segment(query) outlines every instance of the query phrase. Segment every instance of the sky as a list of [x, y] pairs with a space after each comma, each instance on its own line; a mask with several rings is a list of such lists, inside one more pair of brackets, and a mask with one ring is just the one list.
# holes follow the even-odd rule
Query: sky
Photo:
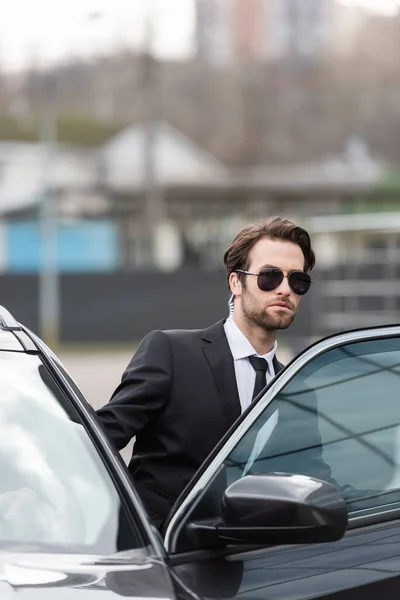
[[341, 4], [349, 6], [361, 6], [370, 10], [380, 13], [388, 15], [392, 15], [396, 13], [400, 6], [400, 0], [338, 0]]
[[[3, 68], [15, 70], [33, 63], [43, 65], [70, 57], [88, 56], [124, 46], [140, 45], [143, 41], [144, 19], [145, 9], [153, 15], [154, 31], [154, 53], [161, 58], [184, 58], [194, 50], [195, 0], [68, 0], [61, 2], [54, 0], [5, 0], [1, 2], [0, 15], [0, 62]], [[393, 14], [400, 4], [400, 0], [336, 0], [345, 5], [359, 5], [387, 14]]]
[[154, 53], [160, 57], [177, 58], [186, 56], [193, 50], [194, 16], [194, 0], [69, 0], [62, 2], [51, 0], [13, 0], [1, 2], [0, 13], [0, 64], [7, 69], [17, 69], [27, 63], [45, 64], [71, 56], [91, 55], [114, 48], [139, 45], [143, 42], [146, 9], [151, 16], [154, 29]]

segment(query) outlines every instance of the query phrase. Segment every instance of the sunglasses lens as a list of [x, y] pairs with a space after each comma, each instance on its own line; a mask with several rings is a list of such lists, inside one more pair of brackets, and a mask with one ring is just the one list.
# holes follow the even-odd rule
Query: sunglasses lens
[[271, 268], [269, 269], [265, 269], [260, 272], [257, 279], [258, 286], [261, 291], [271, 291], [275, 289], [282, 283], [284, 276], [282, 272], [278, 269]]
[[311, 277], [306, 273], [300, 272], [291, 272], [288, 278], [291, 289], [298, 295], [303, 295], [307, 293], [310, 288], [311, 284]]

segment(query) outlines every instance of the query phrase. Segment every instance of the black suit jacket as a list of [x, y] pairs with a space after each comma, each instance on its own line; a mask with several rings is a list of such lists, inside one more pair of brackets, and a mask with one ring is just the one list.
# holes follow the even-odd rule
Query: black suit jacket
[[[210, 328], [203, 330], [189, 330], [153, 331], [143, 339], [122, 378], [109, 403], [97, 412], [104, 429], [117, 449], [123, 449], [135, 435], [134, 451], [129, 466], [137, 490], [154, 524], [159, 527], [168, 514], [174, 502], [200, 466], [242, 412], [236, 382], [233, 359], [221, 320]], [[283, 367], [276, 360], [275, 371]]]

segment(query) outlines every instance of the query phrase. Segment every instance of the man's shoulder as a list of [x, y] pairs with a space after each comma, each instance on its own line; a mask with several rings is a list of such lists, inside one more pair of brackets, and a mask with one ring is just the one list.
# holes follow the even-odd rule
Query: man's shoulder
[[178, 329], [160, 330], [160, 333], [166, 335], [171, 341], [202, 340], [210, 341], [224, 335], [224, 326], [225, 319], [223, 319], [206, 328], [190, 329]]
[[138, 348], [163, 347], [167, 345], [172, 346], [178, 344], [190, 345], [194, 346], [198, 343], [211, 342], [217, 340], [225, 335], [224, 326], [225, 319], [224, 319], [207, 328], [199, 329], [156, 329], [152, 330], [143, 337]]
[[223, 324], [225, 320], [221, 320], [210, 327], [202, 329], [155, 329], [149, 332], [141, 341], [135, 354], [139, 355], [142, 353], [162, 356], [166, 356], [172, 354], [181, 358], [186, 356], [188, 358], [193, 356], [193, 353], [197, 354], [202, 348], [219, 339], [225, 335]]

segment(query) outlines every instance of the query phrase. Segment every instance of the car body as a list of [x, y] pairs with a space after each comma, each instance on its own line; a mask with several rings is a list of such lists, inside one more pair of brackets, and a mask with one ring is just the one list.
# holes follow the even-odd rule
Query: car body
[[[180, 496], [160, 533], [151, 525], [121, 456], [110, 444], [94, 412], [67, 371], [48, 347], [5, 309], [0, 310], [0, 598], [44, 599], [107, 598], [167, 599], [232, 598], [251, 600], [322, 598], [339, 599], [399, 598], [400, 586], [400, 326], [380, 327], [344, 333], [319, 341], [293, 360], [266, 388], [221, 441]], [[309, 423], [315, 426], [324, 462], [329, 466], [330, 476], [324, 481], [318, 477], [314, 449], [302, 434]], [[279, 422], [285, 424], [284, 435], [273, 436]]]

